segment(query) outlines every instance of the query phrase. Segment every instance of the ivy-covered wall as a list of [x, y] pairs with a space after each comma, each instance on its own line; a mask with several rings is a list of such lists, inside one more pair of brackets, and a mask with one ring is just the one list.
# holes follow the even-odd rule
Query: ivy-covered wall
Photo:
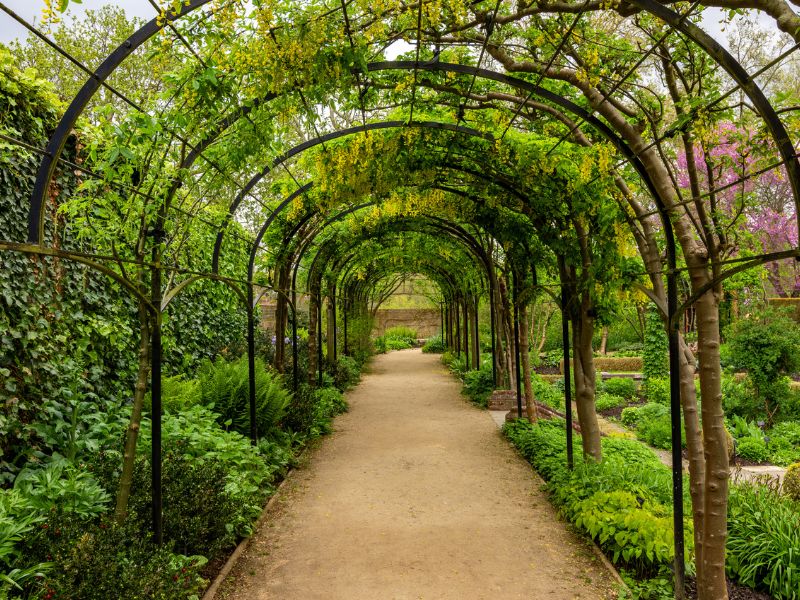
[[[0, 483], [8, 484], [27, 461], [64, 447], [64, 438], [75, 438], [101, 411], [116, 410], [124, 413], [132, 395], [136, 360], [136, 306], [127, 293], [107, 276], [70, 261], [0, 250]], [[233, 292], [221, 284], [205, 281], [192, 285], [174, 300], [165, 319], [165, 361], [168, 373], [193, 373], [203, 360], [223, 353], [240, 355], [246, 320], [241, 304]], [[0, 44], [0, 133], [39, 148], [44, 147], [62, 109], [48, 83], [37, 78], [34, 71], [20, 71], [8, 50]], [[26, 238], [28, 202], [41, 155], [0, 139], [0, 241], [24, 242]], [[47, 242], [58, 247], [92, 252], [91, 231], [80, 230], [81, 224], [66, 224], [58, 211], [59, 202], [77, 192], [79, 173], [60, 167], [47, 209]], [[64, 158], [80, 163], [77, 136], [70, 139]]]

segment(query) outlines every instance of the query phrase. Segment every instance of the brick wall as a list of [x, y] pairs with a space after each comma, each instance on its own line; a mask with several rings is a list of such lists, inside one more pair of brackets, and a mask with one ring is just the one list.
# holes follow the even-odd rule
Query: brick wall
[[420, 338], [425, 338], [440, 334], [441, 330], [440, 313], [439, 309], [433, 308], [431, 309], [379, 309], [376, 314], [373, 335], [382, 335], [387, 328], [398, 326], [405, 326], [416, 330]]

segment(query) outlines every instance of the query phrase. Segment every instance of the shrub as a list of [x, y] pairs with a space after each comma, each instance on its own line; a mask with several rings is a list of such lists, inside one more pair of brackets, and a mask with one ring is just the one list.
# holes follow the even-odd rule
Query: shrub
[[50, 557], [55, 566], [44, 578], [36, 580], [33, 590], [35, 597], [56, 600], [106, 600], [110, 598], [124, 598], [132, 600], [184, 600], [201, 594], [206, 582], [200, 577], [199, 570], [207, 561], [201, 556], [188, 557], [174, 554], [169, 544], [158, 546], [152, 543], [148, 534], [142, 535], [142, 524], [130, 518], [123, 527], [105, 520], [89, 526], [57, 511], [26, 542], [26, 552], [33, 556]]
[[794, 463], [788, 467], [783, 479], [782, 490], [788, 497], [795, 501], [800, 502], [800, 463]]
[[359, 364], [356, 359], [350, 356], [341, 355], [337, 357], [336, 364], [331, 368], [335, 388], [343, 392], [349, 389], [359, 382], [361, 373], [361, 369]]
[[756, 397], [762, 404], [766, 421], [771, 424], [780, 407], [781, 399], [789, 395], [788, 381], [784, 376], [800, 368], [800, 328], [785, 312], [772, 308], [767, 308], [761, 312], [733, 323], [728, 332], [728, 342], [732, 359], [737, 366], [747, 370], [748, 378]]
[[[239, 499], [226, 490], [226, 469], [223, 461], [217, 458], [207, 458], [200, 462], [193, 458], [187, 458], [178, 449], [164, 453], [162, 461], [163, 518], [164, 539], [171, 542], [181, 554], [202, 554], [212, 558], [220, 554], [222, 550], [235, 544], [238, 533], [243, 534], [242, 525], [250, 523], [253, 511], [243, 511]], [[151, 462], [141, 457], [137, 462], [133, 483], [134, 492], [130, 500], [129, 511], [146, 530], [151, 530]]]
[[[280, 465], [270, 465], [248, 439], [238, 433], [222, 431], [217, 424], [218, 417], [206, 408], [198, 406], [174, 415], [165, 415], [162, 425], [163, 445], [168, 450], [163, 457], [164, 533], [183, 554], [203, 554], [210, 556], [233, 544], [237, 538], [250, 533], [253, 521], [259, 514]], [[130, 511], [144, 523], [150, 520], [150, 463], [146, 452], [151, 440], [150, 424], [147, 420], [143, 425], [139, 458], [136, 465]]]
[[383, 354], [387, 352], [387, 346], [386, 339], [382, 336], [374, 338], [372, 342], [373, 346], [373, 350], [375, 354]]
[[736, 451], [739, 456], [745, 459], [756, 462], [765, 462], [769, 457], [769, 452], [766, 443], [763, 438], [749, 437], [745, 437], [738, 440], [736, 447]]
[[[204, 405], [212, 408], [219, 418], [219, 423], [225, 427], [243, 434], [250, 433], [250, 421], [249, 373], [247, 357], [231, 362], [227, 362], [221, 359], [214, 363], [207, 361], [201, 368], [199, 375]], [[256, 424], [260, 435], [267, 435], [280, 422], [290, 398], [290, 394], [284, 387], [280, 378], [268, 372], [260, 359], [256, 359]]]
[[622, 397], [628, 400], [634, 399], [636, 396], [636, 384], [633, 379], [625, 377], [617, 377], [606, 380], [603, 384], [603, 390], [609, 394]]
[[408, 349], [413, 347], [413, 344], [404, 339], [386, 338], [385, 342], [385, 346], [387, 351], [400, 350]]
[[596, 399], [596, 410], [600, 412], [621, 406], [626, 405], [626, 399], [620, 396], [610, 394], [605, 392], [599, 394]]
[[620, 418], [623, 424], [629, 427], [635, 426], [638, 420], [639, 416], [639, 407], [627, 407], [622, 410]]
[[418, 337], [417, 331], [407, 326], [394, 326], [385, 330], [384, 335], [387, 339], [403, 339], [414, 343]]
[[[545, 479], [553, 501], [569, 519], [594, 537], [617, 563], [633, 568], [639, 576], [657, 574], [672, 561], [672, 532], [670, 511], [667, 507], [670, 501], [671, 485], [670, 472], [651, 451], [639, 442], [617, 438], [604, 438], [602, 443], [606, 457], [602, 463], [576, 461], [573, 471], [566, 469], [564, 421], [552, 420], [533, 425], [520, 421], [505, 425], [504, 433]], [[690, 519], [686, 521], [688, 554], [691, 555], [692, 529]]]
[[602, 438], [602, 448], [604, 460], [612, 461], [616, 461], [629, 466], [633, 465], [657, 469], [662, 468], [662, 464], [656, 455], [648, 448], [640, 442], [627, 438], [610, 436]]
[[605, 551], [610, 554], [613, 562], [625, 564], [640, 574], [659, 572], [659, 566], [670, 564], [674, 554], [673, 546], [672, 521], [666, 508], [657, 503], [650, 502], [630, 492], [619, 491], [599, 492], [569, 508], [575, 513], [574, 520], [576, 525], [586, 530], [593, 539], [597, 540]]
[[750, 388], [744, 380], [738, 380], [733, 376], [729, 375], [725, 375], [722, 379], [723, 408], [726, 415], [737, 415], [751, 420], [755, 420], [763, 416], [763, 407], [762, 407]]
[[490, 396], [494, 387], [491, 363], [484, 363], [479, 370], [472, 370], [465, 373], [463, 378], [464, 382], [463, 393], [469, 397], [471, 401], [481, 406], [486, 407]]
[[301, 384], [293, 395], [282, 422], [283, 426], [293, 432], [298, 434], [305, 435], [309, 433], [314, 424], [316, 409], [316, 400], [313, 387], [307, 384]]
[[428, 338], [422, 348], [422, 353], [443, 353], [446, 349], [444, 341], [440, 335], [436, 335]]
[[795, 462], [800, 461], [800, 422], [783, 422], [778, 424], [769, 431], [770, 442], [769, 446], [771, 453], [770, 461], [777, 465], [786, 466]]
[[797, 504], [787, 497], [780, 495], [775, 487], [749, 482], [731, 486], [728, 509], [727, 572], [732, 578], [749, 587], [766, 589], [775, 600], [796, 600], [800, 584], [800, 512]]
[[554, 409], [564, 411], [564, 396], [563, 391], [559, 391], [555, 386], [544, 379], [536, 373], [531, 373], [531, 380], [534, 396], [537, 401]]
[[315, 390], [315, 417], [320, 420], [329, 419], [348, 410], [348, 405], [340, 391], [335, 388], [323, 388]]
[[668, 378], [658, 378], [655, 377], [647, 379], [643, 384], [642, 389], [644, 395], [648, 401], [668, 406], [670, 405], [670, 382]]

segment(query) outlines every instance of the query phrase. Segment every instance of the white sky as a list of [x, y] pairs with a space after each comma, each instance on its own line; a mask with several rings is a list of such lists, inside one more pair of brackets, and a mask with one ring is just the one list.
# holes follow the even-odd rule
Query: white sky
[[[106, 0], [83, 0], [81, 4], [70, 4], [68, 15], [78, 16], [88, 9], [95, 9], [104, 5], [113, 4], [123, 7], [129, 16], [135, 16], [148, 20], [152, 19], [156, 14], [155, 10], [148, 0], [120, 0], [113, 2]], [[43, 0], [4, 0], [5, 4], [12, 10], [29, 22], [40, 21], [42, 8], [45, 6]], [[727, 47], [727, 34], [723, 32], [720, 22], [722, 18], [722, 10], [715, 8], [710, 8], [705, 11], [702, 26], [712, 37]], [[27, 33], [25, 29], [4, 12], [0, 11], [0, 42], [6, 43], [18, 38], [25, 39]], [[766, 15], [761, 15], [760, 20], [767, 26], [774, 27], [774, 21]], [[398, 48], [393, 54], [407, 50]]]

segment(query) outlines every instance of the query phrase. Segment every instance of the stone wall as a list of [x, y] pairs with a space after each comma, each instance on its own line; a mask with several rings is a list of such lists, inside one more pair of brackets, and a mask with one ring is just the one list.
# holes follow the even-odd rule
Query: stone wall
[[376, 315], [373, 332], [375, 336], [382, 335], [388, 327], [405, 326], [416, 330], [419, 338], [426, 338], [441, 334], [440, 310], [435, 308], [429, 309], [379, 309]]

